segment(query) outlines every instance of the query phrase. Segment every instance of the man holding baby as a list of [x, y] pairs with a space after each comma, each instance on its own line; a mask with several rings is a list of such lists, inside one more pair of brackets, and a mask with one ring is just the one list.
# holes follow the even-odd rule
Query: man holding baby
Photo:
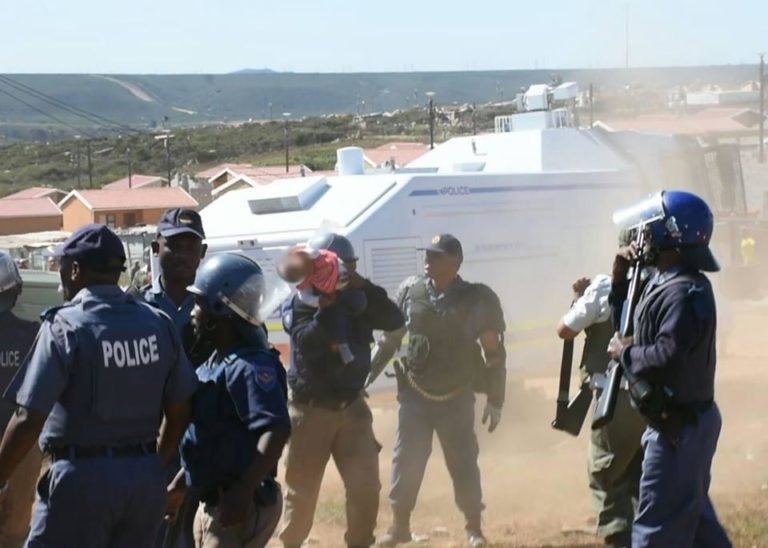
[[370, 349], [373, 342], [373, 330], [394, 331], [405, 325], [403, 315], [381, 287], [375, 285], [356, 272], [357, 257], [349, 240], [337, 234], [325, 234], [286, 254], [278, 269], [283, 278], [297, 285], [298, 292], [284, 303], [282, 310], [283, 327], [291, 339], [291, 363], [287, 380], [291, 391], [289, 406], [292, 434], [286, 460], [286, 488], [284, 522], [280, 537], [285, 547], [299, 547], [306, 539], [311, 529], [323, 475], [329, 458], [333, 458], [345, 485], [347, 526], [344, 542], [351, 547], [365, 547], [373, 545], [380, 490], [378, 458], [380, 446], [374, 437], [371, 412], [365, 399], [363, 388], [370, 369]]

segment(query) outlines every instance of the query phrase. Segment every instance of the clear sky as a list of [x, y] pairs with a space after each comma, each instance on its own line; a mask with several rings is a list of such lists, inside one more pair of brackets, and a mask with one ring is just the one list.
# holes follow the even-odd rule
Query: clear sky
[[629, 13], [630, 66], [650, 66], [755, 63], [759, 51], [768, 51], [768, 0], [448, 0], [216, 0], [0, 0], [0, 73], [223, 73], [245, 68], [263, 68], [299, 72], [356, 72], [616, 67], [624, 66], [625, 14]]

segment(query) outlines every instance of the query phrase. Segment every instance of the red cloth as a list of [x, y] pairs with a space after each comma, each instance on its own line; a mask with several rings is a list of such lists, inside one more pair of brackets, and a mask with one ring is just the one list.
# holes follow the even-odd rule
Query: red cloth
[[334, 252], [327, 250], [319, 250], [316, 258], [312, 259], [313, 265], [313, 273], [306, 277], [297, 287], [301, 290], [312, 287], [322, 294], [331, 294], [336, 291], [340, 277], [340, 269], [338, 256]]

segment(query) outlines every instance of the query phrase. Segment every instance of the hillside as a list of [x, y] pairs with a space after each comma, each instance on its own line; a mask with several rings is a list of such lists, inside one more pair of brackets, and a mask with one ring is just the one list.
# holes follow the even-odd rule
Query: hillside
[[[575, 80], [585, 87], [591, 82], [600, 90], [618, 89], [628, 84], [639, 84], [649, 88], [681, 85], [716, 84], [735, 86], [754, 78], [757, 69], [751, 65], [687, 67], [650, 69], [544, 70], [449, 72], [307, 74], [244, 71], [240, 73], [216, 75], [64, 75], [40, 74], [0, 75], [0, 140], [46, 140], [79, 133], [104, 134], [98, 120], [89, 122], [29, 94], [24, 86], [72, 106], [138, 129], [149, 129], [164, 125], [180, 126], [259, 119], [280, 118], [283, 112], [290, 112], [293, 117], [339, 113], [388, 111], [425, 104], [425, 91], [435, 91], [438, 103], [482, 103], [512, 98], [519, 89], [534, 83], [548, 82], [555, 73], [564, 80]], [[40, 110], [56, 114], [58, 122], [46, 117]]]

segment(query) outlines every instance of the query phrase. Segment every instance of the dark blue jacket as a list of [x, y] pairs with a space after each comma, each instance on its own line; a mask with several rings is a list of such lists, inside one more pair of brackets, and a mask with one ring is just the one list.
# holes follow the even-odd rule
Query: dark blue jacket
[[[707, 402], [714, 398], [716, 315], [715, 299], [709, 280], [699, 272], [677, 270], [658, 275], [648, 282], [638, 305], [634, 344], [624, 349], [620, 361], [636, 375], [671, 388], [676, 403]], [[685, 276], [688, 280], [677, 283], [671, 283], [680, 276]]]
[[370, 349], [373, 342], [373, 330], [395, 331], [404, 325], [404, 318], [397, 306], [388, 298], [385, 290], [366, 280], [363, 288], [367, 301], [367, 307], [359, 316], [349, 318], [347, 329], [348, 343], [356, 360], [344, 366], [338, 353], [332, 350], [331, 325], [331, 310], [314, 308], [301, 302], [297, 296], [288, 299], [282, 306], [283, 329], [290, 335], [292, 348], [291, 363], [288, 373], [288, 382], [294, 393], [307, 398], [336, 401], [352, 400], [362, 389], [370, 370]]

